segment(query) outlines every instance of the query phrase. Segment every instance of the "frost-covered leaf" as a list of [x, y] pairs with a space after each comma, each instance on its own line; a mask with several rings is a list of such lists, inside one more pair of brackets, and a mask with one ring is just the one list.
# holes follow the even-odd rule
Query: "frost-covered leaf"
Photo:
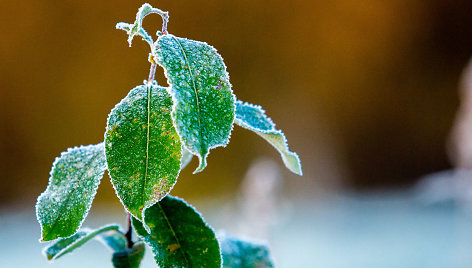
[[146, 209], [167, 195], [175, 183], [180, 170], [181, 156], [181, 143], [172, 122], [171, 115], [172, 100], [165, 88], [153, 84], [140, 86], [131, 90], [123, 100], [113, 108], [109, 116], [105, 136], [105, 150], [109, 173], [117, 194], [126, 209], [137, 218], [141, 220]]
[[286, 138], [281, 130], [277, 130], [275, 125], [271, 119], [267, 116], [261, 106], [245, 103], [237, 99], [236, 104], [236, 116], [235, 123], [254, 132], [263, 138], [279, 151], [286, 167], [295, 174], [302, 175], [302, 170], [300, 160], [297, 154], [289, 150]]
[[47, 259], [52, 261], [72, 251], [86, 243], [88, 241], [100, 234], [107, 231], [114, 230], [116, 231], [120, 228], [116, 225], [108, 225], [110, 226], [105, 226], [93, 231], [85, 228], [73, 235], [67, 238], [63, 238], [53, 243], [45, 248], [43, 252]]
[[193, 154], [183, 147], [182, 148], [182, 155], [181, 166], [181, 170], [185, 168], [191, 161], [193, 157]]
[[131, 249], [127, 249], [120, 251], [115, 252], [112, 257], [112, 261], [113, 265], [114, 268], [138, 268], [143, 258], [145, 253], [145, 249], [144, 244], [143, 242], [138, 242], [133, 245]]
[[142, 28], [142, 22], [144, 18], [148, 15], [153, 13], [158, 14], [163, 18], [163, 31], [165, 31], [167, 27], [168, 13], [161, 10], [157, 8], [153, 8], [149, 3], [144, 3], [139, 9], [136, 15], [135, 23], [131, 24], [121, 22], [116, 25], [117, 29], [125, 30], [129, 36], [128, 39], [129, 46], [131, 46], [134, 36], [139, 35], [147, 42], [148, 42], [152, 49], [154, 48], [153, 41], [150, 35], [148, 35], [146, 31]]
[[[123, 30], [127, 32], [129, 36], [133, 36], [137, 35], [141, 36], [143, 40], [147, 42], [151, 47], [152, 49], [154, 46], [153, 44], [154, 42], [152, 38], [142, 27], [136, 30], [135, 26], [134, 25], [122, 22], [116, 24], [116, 29], [118, 29]], [[130, 47], [131, 45], [130, 40], [128, 40]]]
[[183, 143], [188, 150], [199, 157], [200, 164], [196, 172], [202, 171], [206, 165], [206, 158], [210, 149], [220, 146], [224, 146], [228, 143], [234, 119], [235, 98], [232, 92], [228, 74], [222, 58], [212, 46], [202, 42], [176, 37], [170, 34], [159, 36], [156, 42], [156, 61], [163, 67], [170, 86], [169, 90], [173, 98], [174, 103], [172, 115], [176, 128]]
[[127, 241], [125, 236], [122, 232], [117, 229], [113, 229], [111, 230], [105, 231], [100, 233], [96, 238], [98, 240], [108, 247], [112, 252], [125, 250], [127, 247]]
[[199, 213], [192, 207], [182, 200], [168, 195], [145, 212], [146, 222], [150, 228], [150, 234], [144, 229], [142, 223], [133, 218], [133, 225], [136, 231], [152, 249], [156, 263], [161, 267], [221, 267], [221, 258], [218, 242], [213, 231], [205, 222]]
[[67, 237], [76, 233], [89, 211], [101, 179], [106, 168], [106, 164], [103, 143], [100, 144], [70, 148], [54, 161], [50, 175], [48, 188], [38, 198], [36, 206], [36, 214], [41, 227], [42, 236], [40, 241], [46, 241], [53, 240], [60, 237]]
[[227, 234], [219, 234], [218, 239], [220, 243], [222, 257], [223, 259], [223, 268], [228, 268], [264, 267], [265, 268], [273, 267], [273, 263], [267, 245], [260, 243], [239, 238], [233, 237]]

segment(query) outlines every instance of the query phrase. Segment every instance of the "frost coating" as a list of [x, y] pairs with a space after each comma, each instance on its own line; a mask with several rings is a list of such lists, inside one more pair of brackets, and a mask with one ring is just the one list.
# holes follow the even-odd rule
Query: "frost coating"
[[117, 29], [125, 30], [128, 35], [128, 42], [130, 47], [131, 47], [133, 39], [135, 35], [140, 35], [143, 39], [145, 41], [150, 45], [152, 50], [154, 47], [152, 39], [142, 27], [142, 22], [144, 18], [148, 15], [153, 13], [158, 14], [162, 17], [163, 21], [162, 31], [165, 32], [167, 31], [167, 23], [169, 18], [168, 13], [157, 8], [153, 8], [149, 3], [144, 3], [138, 10], [134, 24], [130, 24], [121, 22], [116, 25]]
[[159, 267], [221, 267], [221, 256], [218, 242], [213, 231], [205, 222], [199, 213], [191, 206], [182, 200], [168, 195], [163, 199], [147, 210], [145, 216], [146, 222], [150, 228], [150, 234], [145, 230], [141, 222], [133, 218], [133, 225], [137, 233], [152, 249], [155, 260]]
[[269, 253], [269, 248], [264, 244], [259, 242], [251, 241], [246, 239], [242, 239], [231, 236], [225, 233], [223, 233], [218, 235], [218, 239], [220, 243], [222, 258], [223, 256], [223, 267], [226, 268], [255, 267], [274, 267], [272, 259]]
[[70, 237], [61, 239], [50, 245], [44, 249], [43, 253], [47, 258], [48, 260], [52, 261], [66, 254], [71, 252], [84, 244], [88, 241], [105, 232], [108, 232], [112, 230], [118, 231], [119, 227], [116, 225], [108, 225], [110, 226], [105, 226], [93, 231], [89, 229], [85, 228], [78, 232], [74, 235]]
[[167, 34], [160, 36], [156, 42], [156, 61], [163, 67], [170, 86], [169, 90], [174, 102], [172, 113], [176, 129], [183, 143], [188, 150], [199, 157], [200, 164], [195, 172], [201, 172], [207, 165], [206, 158], [210, 149], [220, 146], [224, 146], [228, 143], [234, 120], [235, 98], [232, 92], [228, 74], [222, 58], [213, 47], [203, 42], [186, 39]]
[[46, 241], [53, 240], [60, 237], [67, 237], [76, 233], [88, 213], [100, 182], [106, 168], [106, 164], [103, 143], [100, 144], [70, 148], [54, 161], [50, 175], [49, 184], [45, 191], [38, 197], [36, 208], [36, 215], [41, 227], [42, 236], [40, 241]]
[[139, 86], [131, 90], [123, 100], [113, 108], [109, 116], [105, 136], [105, 149], [107, 162], [112, 183], [119, 198], [127, 210], [137, 218], [142, 220], [145, 210], [168, 194], [176, 182], [180, 170], [181, 154], [181, 142], [173, 126], [171, 115], [172, 100], [166, 89], [155, 84]]
[[286, 167], [295, 174], [302, 175], [302, 170], [300, 160], [297, 154], [289, 150], [286, 138], [282, 131], [278, 130], [273, 122], [269, 117], [265, 115], [265, 111], [260, 106], [247, 103], [237, 100], [236, 103], [236, 116], [235, 123], [245, 128], [253, 131], [271, 144], [275, 148], [279, 151]]

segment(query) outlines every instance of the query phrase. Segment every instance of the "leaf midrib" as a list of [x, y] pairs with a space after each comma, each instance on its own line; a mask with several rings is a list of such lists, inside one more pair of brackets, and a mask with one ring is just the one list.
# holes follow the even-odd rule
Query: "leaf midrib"
[[183, 55], [184, 58], [187, 64], [190, 75], [192, 80], [193, 88], [195, 95], [197, 110], [198, 128], [199, 138], [200, 152], [203, 151], [201, 141], [203, 140], [202, 137], [202, 130], [200, 118], [201, 117], [199, 100], [199, 96], [197, 92], [195, 80], [195, 78], [193, 74], [192, 69], [186, 55], [186, 53], [183, 47], [180, 42], [179, 42], [175, 36], [171, 35], [171, 36], [179, 46]]
[[179, 245], [179, 246], [182, 250], [182, 254], [185, 260], [187, 265], [188, 265], [192, 264], [190, 262], [187, 258], [187, 254], [185, 250], [184, 250], [180, 241], [169, 220], [164, 209], [163, 208], [160, 203], [157, 203], [158, 206], [161, 211], [162, 215], [163, 215], [165, 220], [175, 239]]
[[149, 155], [150, 125], [150, 112], [151, 106], [150, 108], [151, 98], [152, 93], [151, 90], [152, 86], [151, 85], [147, 85], [147, 125], [146, 130], [147, 128], [146, 141], [146, 153], [145, 170], [144, 179], [142, 187], [142, 203], [143, 211], [144, 213], [145, 200], [145, 196], [147, 181], [148, 173], [149, 159]]

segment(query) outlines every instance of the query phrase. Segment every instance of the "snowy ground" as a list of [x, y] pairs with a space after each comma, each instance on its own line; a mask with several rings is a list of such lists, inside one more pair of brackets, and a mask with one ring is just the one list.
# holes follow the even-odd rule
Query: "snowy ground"
[[[424, 267], [453, 268], [472, 267], [472, 217], [468, 210], [456, 202], [450, 200], [428, 204], [407, 192], [366, 196], [354, 195], [346, 195], [324, 199], [285, 202], [276, 216], [275, 224], [267, 228], [267, 235], [277, 267], [350, 267], [388, 267]], [[0, 212], [0, 267], [70, 267], [111, 267], [109, 260], [111, 254], [99, 242], [93, 241], [75, 252], [49, 264], [41, 254], [42, 245], [38, 242], [39, 228], [32, 209], [28, 208], [17, 212], [4, 208]], [[236, 224], [235, 218], [227, 215], [235, 210], [235, 204], [226, 204], [217, 208], [209, 206], [207, 201], [196, 206], [216, 229], [224, 227], [230, 231], [241, 230], [241, 222]], [[90, 227], [98, 227], [111, 221], [122, 224], [124, 217], [119, 209], [107, 209], [94, 207], [85, 224]], [[154, 267], [151, 252], [147, 250], [143, 267]], [[251, 228], [251, 224], [246, 224], [245, 228]]]

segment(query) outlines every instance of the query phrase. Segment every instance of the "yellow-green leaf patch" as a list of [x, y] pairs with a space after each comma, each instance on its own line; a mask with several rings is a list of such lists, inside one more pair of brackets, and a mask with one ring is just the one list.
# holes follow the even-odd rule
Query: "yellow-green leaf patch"
[[176, 182], [180, 170], [181, 158], [181, 144], [180, 139], [176, 132], [171, 119], [172, 100], [165, 88], [159, 86], [152, 84], [139, 86], [131, 90], [123, 100], [113, 108], [109, 116], [105, 136], [105, 148], [107, 162], [112, 183], [118, 196], [126, 209], [141, 221], [145, 210], [168, 194]]

